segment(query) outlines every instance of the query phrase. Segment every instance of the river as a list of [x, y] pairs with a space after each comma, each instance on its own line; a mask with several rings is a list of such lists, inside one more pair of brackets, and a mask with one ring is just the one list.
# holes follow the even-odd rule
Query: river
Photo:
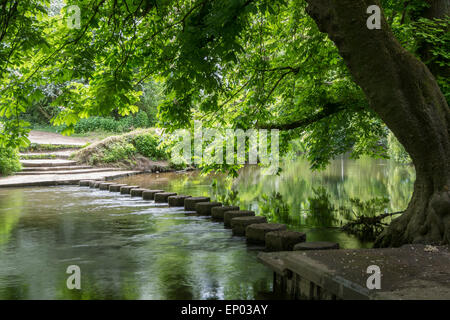
[[[181, 208], [174, 208], [115, 193], [74, 186], [0, 189], [0, 299], [260, 299], [271, 297], [272, 273], [256, 260], [259, 248], [247, 246], [243, 237], [232, 237], [231, 231], [205, 217], [186, 215]], [[370, 247], [371, 243], [362, 241], [341, 231], [338, 227], [348, 219], [338, 208], [352, 208], [351, 198], [365, 201], [378, 197], [389, 197], [385, 210], [392, 212], [405, 209], [411, 195], [415, 176], [413, 167], [396, 164], [390, 161], [369, 159], [352, 160], [341, 158], [333, 161], [325, 171], [311, 172], [307, 162], [301, 159], [285, 163], [280, 176], [263, 176], [257, 167], [245, 167], [237, 179], [232, 179], [224, 175], [202, 175], [197, 172], [141, 175], [120, 179], [120, 183], [135, 184], [147, 188], [157, 188], [194, 196], [208, 196], [216, 200], [237, 205], [244, 209], [251, 209], [275, 222], [286, 223], [290, 229], [306, 232], [308, 241], [323, 240], [339, 242], [342, 248]], [[81, 268], [81, 290], [69, 290], [66, 285], [67, 276], [66, 270], [72, 264]], [[327, 204], [334, 209], [324, 212], [310, 210], [311, 199], [321, 186], [326, 193]]]

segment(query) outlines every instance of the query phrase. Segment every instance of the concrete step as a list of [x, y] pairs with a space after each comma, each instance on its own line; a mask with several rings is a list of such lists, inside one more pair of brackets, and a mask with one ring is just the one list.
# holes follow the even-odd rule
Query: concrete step
[[71, 149], [69, 150], [58, 151], [38, 152], [26, 152], [20, 153], [20, 158], [23, 160], [33, 160], [52, 159], [69, 159], [69, 158], [73, 153], [77, 151], [78, 150]]
[[25, 167], [51, 167], [72, 166], [77, 164], [77, 161], [73, 161], [61, 159], [55, 159], [47, 160], [43, 159], [41, 160], [21, 160], [21, 164]]
[[73, 144], [59, 144], [47, 143], [49, 144], [43, 143], [44, 144], [36, 143], [32, 143], [27, 147], [20, 150], [23, 152], [41, 152], [60, 151], [77, 150], [81, 149], [85, 145], [79, 144], [81, 145]]
[[34, 172], [39, 171], [37, 172], [54, 171], [63, 171], [76, 170], [91, 169], [94, 167], [90, 166], [63, 166], [61, 167], [27, 167], [23, 168], [21, 172]]
[[72, 170], [62, 171], [42, 171], [22, 172], [18, 172], [16, 175], [28, 176], [33, 175], [45, 175], [56, 174], [60, 175], [69, 174], [84, 174], [102, 172], [107, 172], [120, 171], [119, 169], [113, 168], [91, 168], [89, 169]]

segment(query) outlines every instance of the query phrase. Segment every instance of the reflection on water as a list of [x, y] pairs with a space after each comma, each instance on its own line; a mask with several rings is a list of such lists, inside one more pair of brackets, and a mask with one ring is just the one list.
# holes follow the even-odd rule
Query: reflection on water
[[[232, 203], [244, 209], [254, 210], [258, 214], [267, 216], [271, 221], [289, 224], [291, 229], [308, 232], [308, 241], [332, 241], [339, 242], [343, 248], [369, 247], [372, 243], [359, 241], [356, 237], [345, 234], [337, 228], [347, 221], [338, 209], [351, 206], [350, 199], [354, 198], [364, 201], [379, 197], [386, 197], [390, 200], [386, 210], [396, 212], [406, 208], [412, 194], [415, 172], [413, 167], [397, 164], [391, 161], [366, 158], [357, 160], [342, 159], [334, 160], [324, 171], [312, 172], [307, 161], [300, 159], [285, 163], [282, 172], [279, 176], [263, 176], [257, 166], [244, 167], [237, 179], [230, 179], [223, 175], [212, 175], [204, 176], [196, 172], [141, 175], [120, 179], [124, 183], [135, 184], [148, 188], [157, 188], [194, 196], [209, 196], [224, 203]], [[324, 189], [328, 195], [330, 203], [336, 210], [310, 210], [310, 199], [318, 196], [313, 190]]]
[[[256, 260], [257, 251], [247, 247], [242, 238], [232, 237], [230, 230], [225, 230], [222, 224], [212, 222], [206, 218], [185, 215], [183, 211], [114, 193], [77, 187], [53, 187], [26, 189], [0, 189], [0, 299], [254, 299], [271, 290], [271, 272]], [[81, 269], [81, 290], [67, 290], [66, 285], [68, 265], [78, 265]]]
[[[115, 193], [76, 187], [52, 187], [48, 188], [0, 189], [0, 299], [251, 299], [263, 297], [271, 288], [272, 273], [256, 260], [257, 248], [248, 247], [242, 237], [232, 237], [230, 230], [225, 230], [222, 224], [213, 222], [206, 217], [188, 216], [181, 210]], [[142, 175], [121, 179], [121, 182], [196, 196], [205, 195], [226, 203], [232, 203], [268, 216], [272, 221], [288, 223], [291, 229], [307, 231], [308, 241], [327, 240], [339, 242], [345, 248], [370, 246], [336, 229], [344, 220], [336, 211], [328, 211], [317, 214], [310, 210], [310, 199], [317, 195], [312, 191], [322, 186], [328, 195], [327, 199], [335, 209], [348, 204], [349, 198], [358, 198], [364, 201], [377, 197], [390, 197], [388, 211], [398, 211], [405, 208], [411, 196], [415, 171], [410, 167], [396, 165], [387, 161], [363, 159], [357, 161], [335, 160], [326, 171], [312, 174], [305, 161], [300, 160], [286, 164], [280, 176], [262, 176], [256, 167], [246, 167], [235, 181], [222, 175], [201, 176], [197, 172]], [[81, 291], [66, 289], [66, 267], [77, 264], [81, 269]]]

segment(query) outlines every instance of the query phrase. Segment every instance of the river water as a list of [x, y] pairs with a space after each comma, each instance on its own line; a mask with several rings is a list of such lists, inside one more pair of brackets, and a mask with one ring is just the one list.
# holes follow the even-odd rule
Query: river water
[[[182, 208], [173, 208], [136, 198], [83, 187], [66, 186], [34, 188], [0, 189], [0, 299], [250, 299], [271, 297], [272, 273], [255, 259], [260, 248], [247, 246], [243, 237], [232, 237], [231, 231], [205, 217], [186, 215]], [[363, 159], [359, 160], [337, 159], [323, 172], [311, 172], [306, 161], [298, 160], [286, 163], [280, 176], [263, 176], [257, 167], [246, 167], [236, 180], [222, 175], [203, 176], [197, 172], [142, 175], [121, 179], [120, 182], [196, 196], [204, 195], [226, 203], [232, 203], [266, 216], [272, 221], [287, 223], [290, 229], [307, 232], [308, 241], [329, 240], [339, 242], [342, 248], [368, 247], [372, 244], [344, 233], [337, 228], [347, 219], [336, 209], [351, 206], [349, 199], [369, 200], [376, 197], [389, 197], [386, 208], [389, 212], [404, 210], [411, 196], [415, 169], [383, 160]], [[310, 199], [316, 197], [314, 190], [322, 186], [327, 193], [327, 200], [335, 210], [327, 214], [310, 211]], [[66, 284], [68, 276], [66, 270], [72, 264], [81, 268], [81, 290], [68, 290]]]

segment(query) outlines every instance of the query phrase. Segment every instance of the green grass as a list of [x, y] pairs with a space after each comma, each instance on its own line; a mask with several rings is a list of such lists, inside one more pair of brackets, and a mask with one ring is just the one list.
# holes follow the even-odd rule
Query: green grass
[[58, 158], [58, 156], [53, 154], [35, 154], [31, 155], [24, 154], [20, 155], [20, 159], [23, 160], [29, 160], [46, 159], [54, 159]]
[[161, 137], [157, 134], [155, 129], [147, 129], [143, 130], [137, 130], [126, 134], [109, 137], [77, 152], [75, 156], [75, 160], [91, 165], [96, 165], [111, 164], [124, 167], [131, 167], [135, 164], [138, 157], [142, 156], [154, 161], [165, 161], [169, 159], [170, 155], [168, 147], [161, 141]]
[[85, 147], [89, 145], [90, 144], [87, 144], [83, 146], [78, 145], [62, 144], [43, 144], [31, 143], [28, 147], [24, 148], [20, 148], [20, 152], [35, 151], [52, 151], [59, 150], [76, 149], [80, 149]]
[[44, 125], [34, 124], [31, 127], [32, 130], [47, 132], [55, 133], [59, 133], [61, 132], [63, 128], [59, 126]]

